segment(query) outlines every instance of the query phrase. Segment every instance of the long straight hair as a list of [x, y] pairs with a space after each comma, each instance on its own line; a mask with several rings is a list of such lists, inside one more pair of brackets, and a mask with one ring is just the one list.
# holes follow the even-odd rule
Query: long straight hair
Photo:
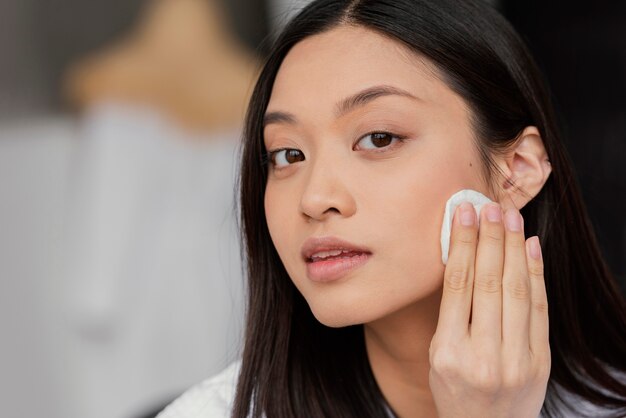
[[564, 390], [622, 416], [626, 415], [626, 385], [607, 370], [607, 365], [619, 372], [626, 372], [626, 303], [600, 252], [555, 120], [549, 94], [541, 75], [523, 43], [507, 21], [482, 0], [318, 0], [307, 6], [287, 26], [274, 43], [254, 90], [246, 117], [240, 177], [241, 223], [244, 255], [247, 259], [248, 294], [247, 319], [241, 368], [232, 417], [388, 417], [388, 407], [371, 371], [365, 348], [362, 324], [335, 329], [319, 324], [290, 279], [270, 238], [263, 204], [268, 171], [262, 121], [279, 67], [290, 49], [301, 40], [340, 25], [353, 25], [368, 28], [403, 44], [435, 65], [442, 80], [468, 104], [477, 148], [482, 158], [485, 180], [499, 173], [492, 157], [510, 148], [526, 126], [535, 125], [539, 130], [552, 166], [552, 173], [541, 191], [522, 210], [527, 236], [538, 235], [542, 243], [549, 310], [552, 369], [542, 413], [548, 417], [558, 417], [567, 405], [562, 396]]

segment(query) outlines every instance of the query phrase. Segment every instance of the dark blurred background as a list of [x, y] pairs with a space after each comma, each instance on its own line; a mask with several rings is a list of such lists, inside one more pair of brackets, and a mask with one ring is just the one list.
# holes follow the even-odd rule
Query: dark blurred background
[[606, 260], [619, 281], [624, 294], [626, 294], [626, 174], [626, 2], [621, 0], [576, 1], [558, 0], [545, 1], [535, 0], [503, 0], [500, 6], [503, 12], [525, 39], [545, 74], [552, 91], [557, 110], [560, 115], [567, 147], [574, 165], [588, 210]]

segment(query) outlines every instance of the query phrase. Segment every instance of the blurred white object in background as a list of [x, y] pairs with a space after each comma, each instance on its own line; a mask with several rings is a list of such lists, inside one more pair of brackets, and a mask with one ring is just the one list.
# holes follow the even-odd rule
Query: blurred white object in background
[[2, 341], [0, 351], [0, 400], [4, 416], [15, 418], [133, 418], [170, 400], [190, 386], [223, 368], [239, 354], [243, 310], [239, 247], [235, 223], [234, 195], [238, 131], [199, 135], [188, 134], [154, 110], [115, 103], [103, 103], [90, 109], [78, 123], [70, 118], [25, 119], [0, 125], [0, 326]]
[[61, 353], [57, 348], [65, 332], [56, 326], [59, 309], [57, 296], [61, 280], [58, 261], [62, 250], [62, 234], [68, 169], [74, 132], [74, 122], [68, 118], [47, 117], [43, 118], [5, 121], [0, 124], [0, 364], [0, 403], [3, 417], [20, 418], [44, 417], [65, 418], [62, 412], [64, 400], [61, 396], [62, 389], [55, 368]]
[[238, 132], [215, 133], [208, 137], [186, 133], [157, 112], [148, 108], [109, 102], [94, 106], [84, 115], [74, 158], [77, 165], [72, 168], [70, 207], [68, 222], [69, 245], [66, 259], [66, 279], [63, 305], [67, 308], [64, 320], [70, 331], [61, 371], [69, 383], [67, 396], [73, 397], [76, 408], [68, 416], [90, 418], [129, 417], [161, 404], [197, 381], [219, 370], [238, 355], [242, 317], [240, 255], [236, 229], [234, 196]]

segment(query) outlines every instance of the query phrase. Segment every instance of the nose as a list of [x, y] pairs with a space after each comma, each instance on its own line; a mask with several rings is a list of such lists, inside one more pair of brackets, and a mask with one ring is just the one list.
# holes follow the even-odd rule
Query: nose
[[330, 160], [322, 161], [321, 159], [309, 166], [309, 172], [301, 198], [299, 207], [300, 211], [309, 221], [313, 220], [322, 221], [332, 216], [351, 217], [356, 211], [356, 203], [347, 181], [349, 173], [337, 167], [343, 166], [337, 161]]

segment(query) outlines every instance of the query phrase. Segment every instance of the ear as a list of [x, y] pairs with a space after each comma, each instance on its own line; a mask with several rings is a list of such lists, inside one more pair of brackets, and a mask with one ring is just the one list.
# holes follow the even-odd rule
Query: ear
[[499, 179], [498, 188], [500, 192], [499, 202], [504, 210], [510, 207], [522, 208], [540, 192], [551, 172], [551, 167], [542, 139], [538, 130], [535, 126], [529, 126], [524, 129], [513, 147], [500, 157], [496, 158], [497, 163], [505, 176]]

